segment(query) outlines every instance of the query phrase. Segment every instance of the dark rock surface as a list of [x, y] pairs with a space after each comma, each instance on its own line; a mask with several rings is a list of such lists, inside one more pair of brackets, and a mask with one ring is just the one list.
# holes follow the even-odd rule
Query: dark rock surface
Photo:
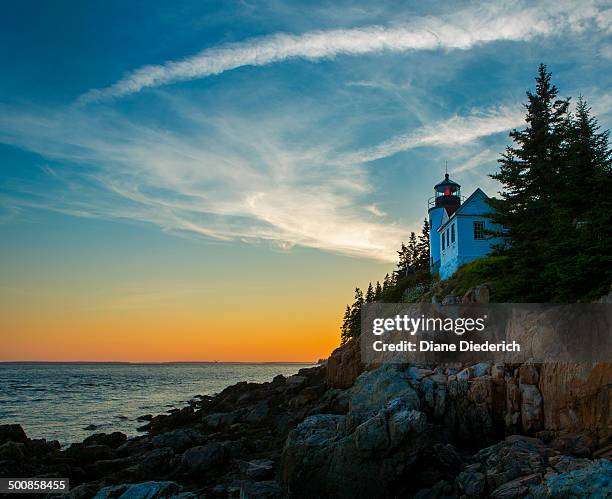
[[[259, 384], [242, 382], [227, 388], [215, 397], [196, 397], [184, 408], [148, 418], [142, 436], [127, 438], [123, 433], [97, 433], [62, 450], [57, 442], [29, 439], [19, 425], [0, 425], [0, 476], [45, 477], [70, 477], [72, 490], [66, 498], [196, 498], [278, 498], [377, 498], [410, 497], [427, 498], [534, 497], [612, 497], [612, 473], [609, 417], [601, 419], [602, 404], [610, 402], [608, 378], [597, 365], [598, 378], [582, 376], [590, 382], [587, 396], [595, 399], [597, 405], [586, 427], [560, 425], [564, 420], [549, 412], [549, 401], [567, 411], [572, 402], [567, 395], [555, 393], [552, 387], [569, 377], [558, 366], [554, 369], [538, 365], [406, 366], [355, 367], [355, 345], [348, 345], [349, 353], [335, 352], [327, 365], [303, 370], [291, 377], [276, 376], [271, 382]], [[342, 364], [350, 371], [343, 375], [339, 370]], [[574, 405], [587, 412], [582, 401]]]

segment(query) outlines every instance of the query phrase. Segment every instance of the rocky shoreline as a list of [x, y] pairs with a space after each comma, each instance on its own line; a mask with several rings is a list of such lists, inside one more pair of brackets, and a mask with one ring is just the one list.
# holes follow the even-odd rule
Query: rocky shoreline
[[72, 485], [68, 498], [219, 498], [334, 497], [345, 498], [412, 497], [425, 498], [612, 497], [610, 405], [612, 365], [495, 365], [483, 363], [472, 366], [371, 366], [364, 371], [357, 344], [351, 343], [333, 352], [326, 365], [305, 369], [287, 378], [280, 375], [267, 383], [237, 383], [213, 397], [200, 397], [184, 408], [150, 418], [144, 428], [147, 434], [129, 439], [123, 433], [95, 434], [62, 450], [57, 442], [29, 439], [19, 425], [0, 425], [0, 477], [69, 477]]

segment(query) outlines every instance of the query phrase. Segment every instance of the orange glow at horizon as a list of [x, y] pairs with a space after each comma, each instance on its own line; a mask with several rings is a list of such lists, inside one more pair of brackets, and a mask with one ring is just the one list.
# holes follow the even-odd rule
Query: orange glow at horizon
[[[365, 287], [370, 280], [381, 279], [390, 267], [386, 263], [340, 256], [313, 250], [295, 249], [290, 252], [276, 252], [264, 247], [235, 244], [203, 246], [171, 236], [131, 227], [117, 235], [122, 226], [111, 226], [108, 233], [100, 231], [100, 222], [62, 219], [63, 223], [79, 225], [61, 238], [54, 233], [39, 233], [34, 225], [19, 229], [32, 231], [15, 238], [13, 247], [0, 248], [2, 280], [0, 284], [0, 361], [197, 362], [314, 362], [327, 357], [340, 343], [339, 327], [346, 304], [353, 300], [355, 286]], [[127, 237], [136, 238], [133, 247], [124, 243]], [[85, 239], [79, 231], [88, 231]]]
[[267, 314], [248, 320], [237, 316], [209, 317], [202, 319], [180, 317], [169, 314], [155, 314], [147, 319], [130, 320], [111, 318], [106, 320], [84, 323], [78, 320], [29, 318], [16, 321], [0, 320], [0, 326], [3, 331], [28, 329], [29, 334], [4, 337], [0, 361], [120, 361], [143, 362], [197, 361], [248, 362], [312, 362], [328, 356], [338, 344], [337, 312], [320, 314], [315, 317], [273, 317]]
[[117, 307], [112, 308], [59, 310], [40, 308], [41, 313], [32, 316], [18, 310], [5, 311], [0, 318], [0, 329], [3, 333], [0, 361], [100, 361], [161, 362], [183, 361], [260, 362], [313, 362], [321, 358], [326, 358], [339, 343], [338, 320], [342, 304], [334, 300], [311, 299], [305, 310], [287, 300], [266, 306], [259, 300], [254, 299], [246, 305], [218, 304], [198, 305], [197, 300], [132, 309]]

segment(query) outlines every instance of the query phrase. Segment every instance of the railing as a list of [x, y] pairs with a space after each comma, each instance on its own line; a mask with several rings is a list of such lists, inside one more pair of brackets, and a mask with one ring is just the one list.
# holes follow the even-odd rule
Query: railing
[[[436, 199], [442, 197], [442, 198], [445, 196], [439, 196], [437, 197], [435, 196], [428, 199], [428, 209], [429, 209], [436, 206]], [[466, 198], [465, 196], [447, 196], [450, 197], [459, 198], [460, 203], [464, 202]], [[444, 207], [443, 205], [439, 207]]]

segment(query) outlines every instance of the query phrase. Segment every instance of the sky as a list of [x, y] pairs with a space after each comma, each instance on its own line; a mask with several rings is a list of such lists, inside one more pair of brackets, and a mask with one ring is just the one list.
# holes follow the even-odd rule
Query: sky
[[547, 64], [562, 97], [584, 95], [605, 129], [612, 122], [612, 10], [606, 1], [474, 2], [223, 1], [22, 1], [3, 5], [0, 29], [0, 360], [107, 361], [313, 361], [326, 356], [339, 344], [339, 322], [356, 286], [365, 287], [393, 270], [397, 248], [411, 231], [419, 231], [435, 184], [443, 178], [445, 167], [467, 196], [478, 186], [492, 196], [501, 188], [488, 177], [509, 141], [508, 132], [524, 125], [525, 92], [532, 87], [539, 62]]

